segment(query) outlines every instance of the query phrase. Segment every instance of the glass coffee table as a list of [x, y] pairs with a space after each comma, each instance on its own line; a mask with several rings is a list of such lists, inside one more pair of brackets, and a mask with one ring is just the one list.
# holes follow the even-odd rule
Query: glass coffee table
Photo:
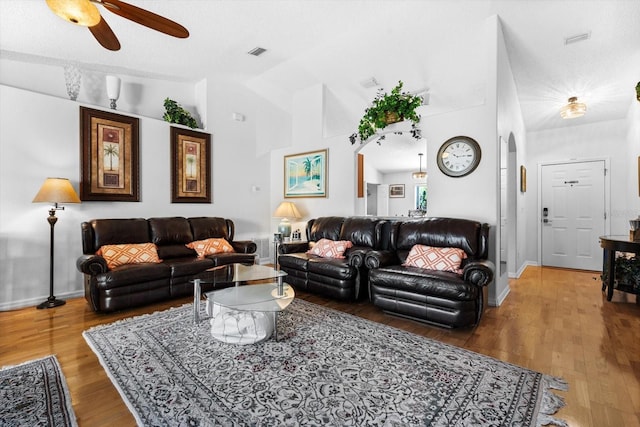
[[[277, 313], [284, 310], [293, 301], [295, 294], [294, 289], [282, 281], [287, 273], [270, 267], [259, 265], [231, 264], [210, 269], [200, 274], [193, 280], [194, 286], [194, 323], [200, 323], [201, 285], [206, 284], [213, 285], [214, 290], [204, 294], [207, 301], [206, 311], [209, 316], [212, 327], [212, 334], [215, 338], [227, 342], [245, 343], [258, 342], [267, 338], [274, 334], [277, 341]], [[253, 281], [271, 281], [268, 283], [240, 286]], [[236, 286], [215, 290], [216, 286], [227, 285], [231, 283]]]

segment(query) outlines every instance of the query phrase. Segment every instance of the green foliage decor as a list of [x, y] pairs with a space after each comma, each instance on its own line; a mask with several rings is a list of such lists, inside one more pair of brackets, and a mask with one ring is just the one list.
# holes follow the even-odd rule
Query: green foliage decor
[[637, 100], [640, 101], [640, 82], [638, 82], [636, 86], [636, 88]]
[[163, 119], [168, 122], [173, 123], [185, 125], [193, 129], [199, 127], [196, 121], [191, 115], [191, 114], [175, 101], [170, 99], [171, 98], [166, 98], [164, 101], [165, 112], [163, 116]]
[[353, 145], [359, 136], [361, 144], [376, 133], [377, 130], [383, 129], [388, 125], [397, 121], [408, 120], [412, 121], [412, 128], [411, 135], [418, 140], [421, 136], [418, 128], [416, 127], [420, 120], [420, 116], [416, 113], [416, 109], [422, 104], [423, 100], [421, 96], [413, 95], [407, 92], [402, 92], [403, 82], [399, 81], [397, 86], [392, 89], [390, 93], [385, 93], [381, 90], [379, 90], [370, 107], [365, 110], [365, 114], [360, 121], [357, 133], [353, 133], [349, 138]]
[[[615, 288], [633, 289], [633, 292], [640, 293], [640, 260], [636, 255], [628, 257], [626, 256], [619, 256], [615, 258]], [[601, 276], [601, 280], [605, 283], [607, 283], [609, 275], [608, 267]]]

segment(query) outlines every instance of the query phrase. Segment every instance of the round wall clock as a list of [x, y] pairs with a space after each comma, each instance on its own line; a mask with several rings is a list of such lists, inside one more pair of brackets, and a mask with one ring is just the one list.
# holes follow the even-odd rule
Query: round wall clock
[[456, 136], [443, 143], [438, 152], [437, 159], [437, 163], [440, 170], [445, 174], [452, 177], [460, 177], [468, 175], [475, 170], [479, 163], [481, 158], [481, 150], [479, 145], [474, 139], [464, 136]]

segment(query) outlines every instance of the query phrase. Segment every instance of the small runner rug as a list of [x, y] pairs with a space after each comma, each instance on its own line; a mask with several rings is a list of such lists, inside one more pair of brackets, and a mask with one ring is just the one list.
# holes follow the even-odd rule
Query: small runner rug
[[77, 426], [76, 418], [73, 410], [67, 385], [59, 364], [55, 356], [51, 355], [38, 360], [29, 361], [17, 366], [7, 367], [0, 370], [0, 426]]
[[207, 320], [194, 325], [192, 304], [96, 327], [84, 332], [85, 337], [140, 425], [187, 426], [296, 426], [300, 425], [319, 426], [532, 426], [548, 424], [567, 425], [551, 416], [565, 403], [548, 388], [566, 389], [565, 381], [472, 352], [297, 299], [278, 318], [279, 341], [269, 340], [259, 344], [243, 346], [223, 343], [212, 338]]

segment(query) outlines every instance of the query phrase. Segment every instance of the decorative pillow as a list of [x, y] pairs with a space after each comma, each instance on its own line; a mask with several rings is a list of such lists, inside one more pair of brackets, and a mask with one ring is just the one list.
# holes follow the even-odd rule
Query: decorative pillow
[[155, 244], [151, 243], [143, 243], [141, 244], [127, 244], [105, 245], [100, 247], [96, 254], [102, 256], [106, 261], [109, 269], [112, 269], [118, 266], [127, 264], [150, 263], [158, 263], [162, 261], [158, 256]]
[[306, 252], [309, 254], [317, 255], [321, 257], [334, 258], [345, 258], [344, 254], [346, 250], [352, 247], [353, 243], [350, 241], [334, 241], [327, 239], [323, 238], [316, 242], [312, 249]]
[[198, 255], [198, 258], [202, 258], [208, 255], [219, 253], [224, 253], [235, 252], [232, 246], [223, 238], [211, 238], [203, 240], [196, 241], [186, 244], [185, 246], [196, 251]]
[[446, 271], [462, 274], [461, 263], [467, 256], [464, 250], [457, 248], [437, 247], [433, 247], [422, 245], [414, 245], [411, 249], [403, 266], [410, 266], [433, 270]]

